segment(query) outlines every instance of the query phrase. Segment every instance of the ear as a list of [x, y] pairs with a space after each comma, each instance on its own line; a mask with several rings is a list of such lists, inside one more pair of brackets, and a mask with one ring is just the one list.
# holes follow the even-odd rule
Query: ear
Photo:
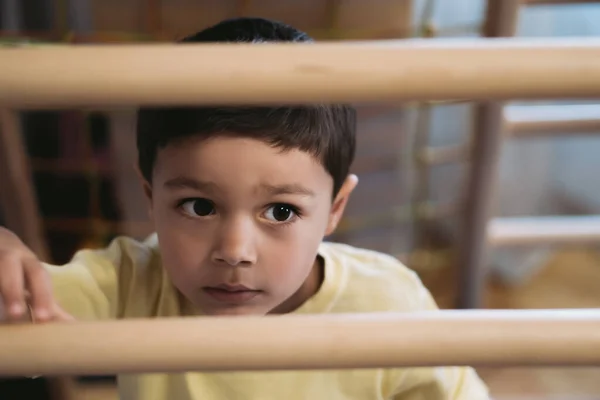
[[140, 170], [138, 165], [135, 165], [134, 168], [138, 177], [140, 181], [147, 201], [148, 211], [150, 218], [152, 218], [153, 210], [152, 211], [153, 206], [152, 197], [153, 197], [152, 186], [150, 182], [146, 179]]
[[330, 213], [327, 228], [325, 235], [327, 236], [332, 234], [337, 227], [342, 217], [349, 198], [358, 183], [358, 176], [351, 174], [346, 178], [334, 200]]

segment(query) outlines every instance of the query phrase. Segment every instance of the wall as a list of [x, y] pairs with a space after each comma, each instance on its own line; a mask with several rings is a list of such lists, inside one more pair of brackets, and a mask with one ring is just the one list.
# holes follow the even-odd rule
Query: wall
[[[551, 141], [555, 149], [555, 160], [550, 171], [553, 190], [562, 193], [566, 192], [570, 198], [581, 204], [584, 211], [592, 213], [600, 213], [600, 186], [598, 182], [598, 171], [600, 171], [600, 136], [578, 135], [569, 136]], [[555, 33], [566, 36], [600, 36], [600, 4], [588, 4], [562, 8], [560, 14], [551, 12], [547, 7], [541, 8], [538, 12], [548, 20], [549, 24], [553, 23]]]
[[317, 0], [259, 0], [255, 1], [225, 0], [174, 0], [155, 2], [160, 5], [153, 11], [146, 8], [147, 1], [135, 0], [124, 1], [110, 0], [91, 0], [94, 29], [98, 31], [116, 31], [139, 32], [158, 30], [163, 32], [167, 38], [175, 39], [196, 31], [224, 19], [239, 16], [258, 16], [280, 20], [312, 33], [319, 37], [324, 37], [326, 28], [334, 27], [348, 31], [353, 31], [352, 38], [363, 37], [366, 31], [370, 32], [377, 31], [398, 36], [398, 32], [405, 32], [408, 19], [403, 17], [410, 8], [410, 0], [377, 0], [366, 2], [362, 0], [325, 1]]
[[[600, 188], [595, 179], [600, 166], [600, 158], [596, 156], [600, 150], [600, 138], [587, 136], [579, 137], [571, 136], [567, 138], [511, 140], [504, 142], [500, 161], [495, 216], [517, 216], [559, 214], [566, 211], [557, 194], [566, 194], [570, 198], [588, 205], [592, 212], [600, 207]], [[528, 37], [582, 36], [600, 36], [600, 4], [571, 5], [523, 7], [519, 19], [517, 36]], [[436, 107], [432, 117], [431, 144], [440, 146], [464, 143], [470, 131], [471, 109], [469, 104]], [[491, 266], [498, 276], [512, 283], [519, 283], [535, 272], [547, 253], [546, 248], [528, 248], [524, 249], [506, 249], [491, 251]], [[485, 0], [458, 0], [451, 2], [438, 1], [435, 9], [434, 18], [435, 25], [443, 29], [453, 28], [462, 32], [445, 36], [472, 36], [465, 30], [470, 26], [476, 26], [483, 16]], [[437, 199], [447, 199], [455, 196], [463, 181], [465, 168], [460, 163], [436, 168], [432, 172], [432, 196]], [[419, 16], [425, 2], [417, 0], [415, 19]]]

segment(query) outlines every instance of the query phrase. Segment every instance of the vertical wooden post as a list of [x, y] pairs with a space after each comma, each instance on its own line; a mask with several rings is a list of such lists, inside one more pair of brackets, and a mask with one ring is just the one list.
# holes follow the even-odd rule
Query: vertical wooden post
[[[503, 116], [504, 103], [491, 101], [477, 104], [475, 110], [475, 117], [472, 142], [471, 166], [467, 182], [463, 229], [458, 257], [459, 279], [458, 308], [476, 308], [481, 307], [486, 276], [487, 228], [492, 209], [499, 156], [502, 144], [504, 123]], [[520, 2], [516, 0], [488, 0], [483, 35], [487, 37], [506, 37], [515, 35]]]
[[[3, 211], [7, 228], [16, 233], [27, 246], [33, 250], [40, 259], [49, 261], [47, 245], [42, 229], [42, 222], [37, 203], [35, 189], [29, 165], [27, 152], [23, 141], [20, 120], [18, 112], [12, 110], [0, 109], [0, 205]], [[74, 400], [74, 382], [69, 378], [52, 378], [47, 380], [48, 396], [53, 400]]]
[[48, 260], [47, 248], [42, 229], [41, 217], [39, 213], [34, 186], [27, 155], [21, 132], [21, 126], [18, 112], [12, 110], [0, 109], [0, 205], [3, 211], [6, 227], [17, 234], [25, 244], [31, 248], [41, 260]]

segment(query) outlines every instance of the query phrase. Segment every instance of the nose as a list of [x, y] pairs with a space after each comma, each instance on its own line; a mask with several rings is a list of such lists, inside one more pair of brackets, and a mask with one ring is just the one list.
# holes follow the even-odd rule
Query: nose
[[223, 224], [214, 247], [212, 255], [212, 261], [218, 264], [233, 266], [250, 266], [256, 263], [257, 259], [257, 255], [255, 243], [255, 234], [252, 222], [239, 218]]

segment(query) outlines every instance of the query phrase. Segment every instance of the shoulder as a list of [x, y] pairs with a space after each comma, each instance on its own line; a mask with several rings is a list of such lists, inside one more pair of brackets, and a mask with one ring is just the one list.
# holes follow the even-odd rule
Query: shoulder
[[95, 263], [110, 263], [118, 267], [124, 264], [143, 267], [151, 263], [157, 254], [157, 248], [155, 236], [153, 235], [143, 241], [125, 236], [118, 236], [112, 239], [106, 247], [95, 249], [83, 249], [76, 252], [72, 259], [72, 263], [82, 263], [86, 264]]
[[388, 254], [366, 249], [339, 243], [323, 242], [321, 249], [323, 254], [336, 264], [343, 264], [347, 271], [350, 278], [371, 282], [384, 283], [381, 281], [390, 281], [394, 284], [411, 285], [420, 285], [420, 281], [416, 273], [407, 267], [396, 258]]
[[97, 249], [85, 249], [79, 250], [68, 264], [58, 267], [48, 266], [54, 281], [62, 290], [67, 284], [72, 291], [76, 285], [84, 289], [85, 293], [101, 293], [111, 300], [119, 317], [130, 316], [145, 316], [158, 312], [147, 308], [155, 305], [155, 299], [164, 297], [165, 292], [170, 290], [170, 286], [162, 265], [156, 237], [153, 235], [144, 240], [137, 240], [130, 237], [120, 236], [112, 239], [106, 247]]
[[336, 275], [345, 281], [339, 297], [338, 307], [350, 312], [405, 311], [436, 308], [430, 295], [415, 272], [407, 267], [396, 258], [388, 254], [338, 243], [324, 242], [321, 247], [321, 252], [325, 259], [344, 273]]

